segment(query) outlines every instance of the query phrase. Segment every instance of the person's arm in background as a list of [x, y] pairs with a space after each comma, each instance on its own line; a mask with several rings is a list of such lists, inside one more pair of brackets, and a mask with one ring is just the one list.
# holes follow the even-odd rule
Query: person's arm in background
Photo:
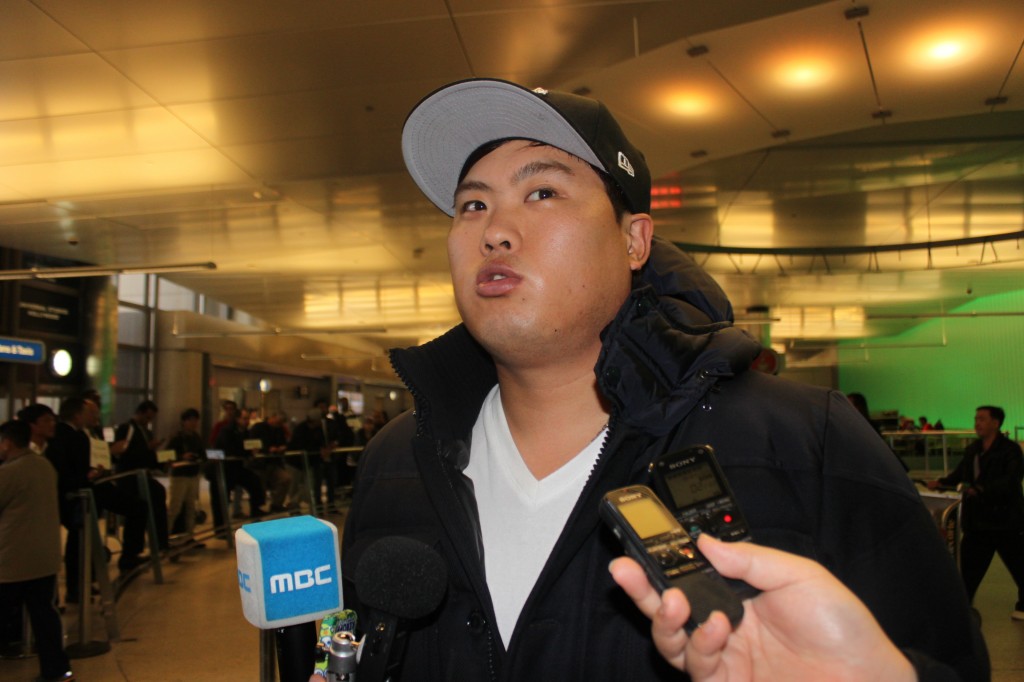
[[959, 484], [968, 480], [968, 467], [973, 466], [973, 458], [965, 454], [961, 459], [956, 468], [946, 476], [927, 483], [927, 487], [932, 490], [937, 489], [941, 487], [954, 488]]

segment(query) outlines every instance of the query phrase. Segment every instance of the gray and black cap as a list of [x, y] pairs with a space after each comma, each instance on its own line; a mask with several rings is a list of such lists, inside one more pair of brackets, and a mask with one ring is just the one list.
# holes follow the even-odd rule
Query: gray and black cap
[[402, 149], [408, 171], [421, 190], [435, 205], [450, 216], [454, 214], [453, 201], [460, 171], [470, 155], [482, 145], [501, 139], [520, 138], [540, 142], [566, 151], [607, 173], [622, 192], [632, 213], [650, 212], [650, 173], [642, 153], [630, 143], [607, 108], [597, 100], [568, 93], [540, 89], [530, 90], [510, 82], [492, 79], [472, 79], [447, 85], [424, 98], [409, 114], [403, 130]]

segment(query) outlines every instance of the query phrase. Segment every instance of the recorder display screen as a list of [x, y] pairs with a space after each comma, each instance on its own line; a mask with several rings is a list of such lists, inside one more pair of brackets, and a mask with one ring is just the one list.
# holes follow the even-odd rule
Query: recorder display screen
[[642, 497], [618, 505], [619, 510], [643, 541], [675, 530], [678, 524], [662, 505], [648, 497]]
[[669, 473], [664, 477], [676, 507], [680, 508], [689, 506], [724, 494], [709, 464], [700, 463], [693, 466]]

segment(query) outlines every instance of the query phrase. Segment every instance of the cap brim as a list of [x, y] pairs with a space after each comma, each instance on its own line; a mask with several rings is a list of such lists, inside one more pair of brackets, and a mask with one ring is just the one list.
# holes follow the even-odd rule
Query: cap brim
[[402, 141], [403, 156], [409, 173], [428, 199], [449, 216], [454, 216], [454, 194], [462, 167], [468, 157], [480, 146], [499, 139], [518, 138], [534, 140], [559, 148], [603, 169], [603, 165], [577, 131], [553, 107], [532, 91], [510, 82], [496, 80], [474, 79], [453, 84], [436, 91], [422, 100], [408, 116], [403, 130]]

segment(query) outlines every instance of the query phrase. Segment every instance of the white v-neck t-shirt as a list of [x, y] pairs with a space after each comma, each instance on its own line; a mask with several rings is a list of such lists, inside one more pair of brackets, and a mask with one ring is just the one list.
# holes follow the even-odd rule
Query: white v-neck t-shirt
[[486, 398], [473, 428], [469, 463], [464, 473], [473, 481], [484, 547], [486, 577], [502, 639], [508, 645], [520, 613], [579, 496], [600, 453], [607, 430], [603, 429], [581, 452], [560, 468], [541, 480], [536, 479], [525, 464], [514, 442], [503, 410], [499, 388], [495, 386]]

